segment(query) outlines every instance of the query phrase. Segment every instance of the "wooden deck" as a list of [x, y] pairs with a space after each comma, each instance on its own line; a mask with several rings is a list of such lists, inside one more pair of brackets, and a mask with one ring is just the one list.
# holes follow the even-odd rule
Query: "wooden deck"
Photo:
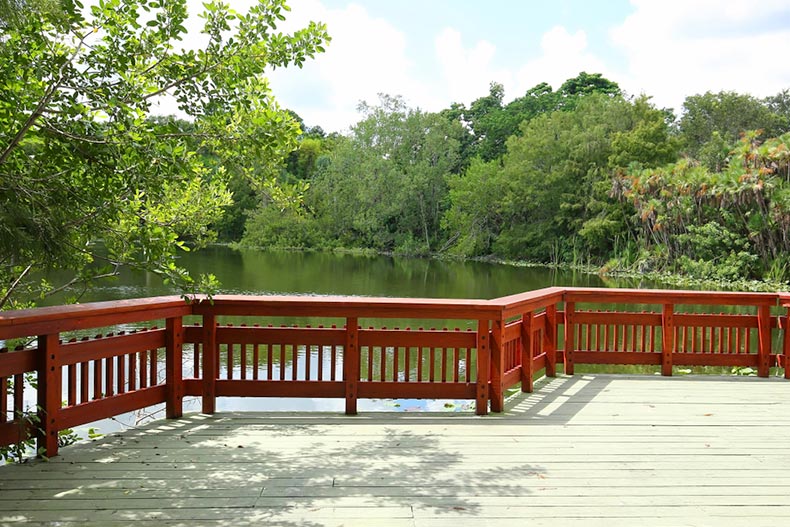
[[467, 525], [587, 526], [682, 525], [773, 526], [790, 524], [790, 386], [785, 381], [747, 378], [580, 375], [551, 379], [532, 393], [512, 397], [504, 414], [484, 417], [448, 414], [365, 414], [354, 417], [335, 415], [233, 414], [191, 415], [62, 449], [60, 456], [50, 461], [0, 467], [0, 525], [194, 526], [203, 525], [363, 526], [460, 526]]

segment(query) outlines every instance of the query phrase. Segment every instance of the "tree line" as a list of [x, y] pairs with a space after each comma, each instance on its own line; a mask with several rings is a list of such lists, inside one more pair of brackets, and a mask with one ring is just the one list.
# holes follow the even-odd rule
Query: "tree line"
[[614, 81], [584, 71], [555, 90], [543, 82], [507, 104], [502, 86], [492, 82], [489, 93], [467, 105], [457, 103], [437, 113], [411, 108], [399, 97], [381, 95], [377, 104], [360, 104], [360, 119], [345, 136], [302, 125], [303, 134], [279, 172], [277, 192], [242, 201], [255, 193], [239, 188], [236, 204], [220, 229], [224, 237], [250, 246], [310, 249], [361, 248], [402, 255], [447, 255], [496, 258], [554, 264], [592, 265], [602, 269], [666, 272], [719, 280], [756, 279], [790, 280], [790, 224], [790, 91], [763, 99], [727, 91], [688, 96], [678, 118], [671, 109], [656, 108], [648, 96], [626, 96]]

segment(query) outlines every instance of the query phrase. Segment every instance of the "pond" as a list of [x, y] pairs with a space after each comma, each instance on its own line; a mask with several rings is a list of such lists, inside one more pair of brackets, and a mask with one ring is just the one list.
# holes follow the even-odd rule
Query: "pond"
[[[193, 274], [213, 273], [222, 284], [221, 293], [262, 295], [271, 294], [297, 294], [382, 296], [393, 297], [475, 298], [488, 299], [550, 286], [629, 287], [656, 287], [657, 284], [605, 279], [597, 275], [537, 267], [516, 266], [484, 262], [367, 256], [319, 252], [279, 252], [248, 249], [236, 250], [222, 246], [212, 246], [200, 251], [182, 253], [179, 263]], [[155, 274], [124, 270], [118, 278], [100, 283], [81, 297], [80, 303], [175, 294], [180, 293]], [[221, 398], [217, 402], [217, 411], [343, 411], [344, 400], [305, 399]], [[359, 411], [460, 411], [468, 409], [472, 403], [468, 401], [374, 400], [359, 400]], [[162, 408], [156, 407], [81, 427], [78, 433], [84, 437], [89, 427], [95, 426], [104, 433], [162, 417]], [[199, 399], [185, 400], [185, 411], [200, 411]], [[191, 371], [191, 365], [185, 365], [185, 371]], [[60, 299], [50, 299], [54, 304]]]
[[[640, 283], [633, 280], [614, 280], [592, 274], [541, 267], [526, 267], [485, 262], [368, 256], [322, 252], [265, 251], [250, 249], [235, 250], [224, 246], [212, 246], [202, 250], [182, 254], [178, 263], [195, 275], [202, 273], [213, 273], [222, 284], [221, 292], [232, 294], [300, 294], [449, 298], [492, 298], [552, 286], [627, 287], [657, 287], [652, 283]], [[81, 302], [176, 294], [177, 290], [165, 284], [154, 274], [124, 270], [119, 278], [101, 283], [82, 297]]]

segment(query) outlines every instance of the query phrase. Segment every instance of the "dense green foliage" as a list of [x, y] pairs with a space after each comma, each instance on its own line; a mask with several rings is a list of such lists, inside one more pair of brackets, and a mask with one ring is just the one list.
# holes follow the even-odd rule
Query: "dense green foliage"
[[[3, 96], [0, 106], [0, 307], [15, 307], [67, 285], [88, 284], [97, 277], [115, 274], [122, 264], [156, 271], [186, 287], [210, 287], [211, 277], [198, 284], [175, 264], [175, 250], [215, 239], [210, 225], [218, 223], [224, 208], [233, 204], [230, 191], [245, 187], [268, 189], [281, 161], [294, 147], [299, 125], [274, 102], [263, 74], [267, 68], [299, 64], [320, 51], [328, 38], [322, 25], [313, 23], [291, 35], [275, 32], [288, 9], [282, 0], [261, 0], [246, 14], [233, 12], [225, 3], [204, 3], [202, 44], [196, 49], [180, 49], [187, 13], [185, 0], [100, 0], [86, 12], [76, 0], [4, 2], [1, 15], [0, 74]], [[164, 96], [172, 97], [188, 121], [153, 117], [155, 103]], [[73, 275], [67, 284], [49, 284], [46, 273], [63, 270]]]
[[492, 257], [548, 263], [589, 264], [609, 270], [657, 271], [724, 280], [763, 278], [782, 281], [790, 279], [788, 244], [790, 180], [787, 149], [790, 126], [790, 95], [785, 91], [763, 100], [731, 92], [709, 93], [687, 97], [679, 120], [670, 110], [655, 108], [648, 97], [623, 96], [617, 84], [596, 74], [581, 73], [555, 91], [543, 82], [507, 104], [502, 86], [492, 82], [489, 93], [468, 105], [456, 104], [434, 115], [406, 107], [401, 99], [383, 96], [378, 106], [361, 105], [362, 119], [346, 137], [315, 135], [302, 140], [280, 176], [290, 187], [291, 207], [266, 199], [248, 219], [243, 243], [255, 246], [309, 248], [365, 248], [407, 254], [451, 254], [467, 257]]

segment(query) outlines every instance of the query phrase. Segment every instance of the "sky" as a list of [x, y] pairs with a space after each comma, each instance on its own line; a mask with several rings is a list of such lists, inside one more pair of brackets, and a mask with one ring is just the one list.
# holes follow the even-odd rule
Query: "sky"
[[[656, 106], [680, 111], [686, 95], [729, 90], [765, 97], [790, 87], [790, 0], [290, 0], [291, 13], [278, 29], [289, 32], [314, 20], [326, 23], [332, 40], [325, 52], [298, 69], [294, 67], [273, 71], [268, 79], [279, 104], [298, 113], [308, 126], [320, 126], [327, 131], [344, 131], [361, 118], [356, 109], [360, 101], [376, 104], [379, 93], [403, 96], [410, 107], [436, 112], [456, 102], [467, 104], [487, 94], [491, 81], [504, 85], [506, 102], [520, 96], [537, 83], [546, 82], [556, 88], [582, 71], [601, 74], [618, 83], [628, 95], [649, 95]], [[237, 0], [231, 3], [239, 12], [252, 0]]]

